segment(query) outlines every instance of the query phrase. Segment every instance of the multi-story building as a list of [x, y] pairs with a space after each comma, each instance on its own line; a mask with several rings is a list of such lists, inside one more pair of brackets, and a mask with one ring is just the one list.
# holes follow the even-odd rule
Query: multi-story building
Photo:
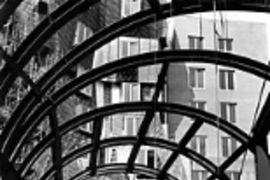
[[[204, 110], [217, 115], [235, 125], [248, 134], [249, 134], [255, 117], [256, 109], [261, 89], [263, 84], [263, 80], [236, 69], [215, 64], [195, 63], [176, 63], [171, 64], [168, 75], [168, 101], [183, 104]], [[180, 49], [214, 50], [246, 56], [266, 64], [268, 63], [266, 25], [262, 23], [235, 21], [223, 19], [205, 19], [194, 16], [182, 16], [173, 18], [170, 23], [174, 25], [176, 47]], [[239, 146], [239, 142], [228, 135], [210, 126], [203, 126], [196, 134], [189, 145], [192, 149], [219, 165]], [[242, 174], [242, 179], [255, 179], [254, 159], [252, 155], [248, 154], [246, 159], [240, 158], [227, 170], [228, 175], [234, 180], [238, 178], [241, 170]], [[190, 122], [187, 117], [170, 115], [168, 118], [169, 126], [169, 138], [178, 142], [190, 126]], [[183, 158], [183, 163], [188, 179], [195, 180], [204, 180], [208, 175], [204, 169], [193, 162]], [[242, 171], [241, 169], [242, 165], [242, 161], [245, 161]]]
[[[78, 115], [90, 109], [107, 105], [124, 102], [147, 101], [151, 101], [155, 89], [155, 85], [160, 69], [160, 65], [154, 65], [145, 67], [129, 69], [112, 75], [108, 77], [104, 78], [82, 90], [85, 95], [93, 98], [95, 105], [91, 107], [83, 105], [83, 103], [78, 103], [76, 109], [77, 116]], [[163, 35], [164, 27], [163, 22], [154, 22], [154, 23], [134, 30], [124, 35], [113, 40], [96, 51], [92, 56], [87, 59], [76, 68], [77, 76], [79, 76], [90, 69], [95, 68], [118, 59], [147, 52], [156, 51], [160, 49], [159, 44], [159, 38]], [[137, 12], [149, 6], [146, 1], [138, 0], [132, 1], [120, 0], [105, 1], [93, 8], [94, 12], [89, 12], [92, 16], [85, 20], [86, 15], [78, 18], [70, 27], [76, 27], [73, 32], [74, 34], [73, 45], [77, 45], [97, 31], [120, 19]], [[134, 112], [132, 113], [123, 113], [110, 116], [104, 118], [103, 132], [101, 138], [104, 139], [119, 136], [135, 136], [138, 132], [140, 126], [146, 112]], [[100, 150], [99, 163], [122, 163], [126, 162], [133, 146], [124, 146], [124, 145]], [[158, 168], [162, 152], [150, 147], [143, 146], [138, 155], [136, 162], [142, 164], [152, 167]], [[164, 138], [166, 134], [160, 121], [159, 114], [156, 114], [148, 132], [147, 136]], [[87, 155], [77, 161], [82, 168], [89, 167], [89, 155]], [[91, 131], [92, 125], [88, 124], [83, 129], [87, 131]], [[160, 101], [164, 100], [164, 92], [159, 99]], [[98, 12], [102, 12], [99, 16], [95, 16]], [[86, 67], [86, 62], [91, 64]], [[133, 179], [137, 176], [131, 176]], [[146, 178], [138, 176], [137, 178]]]

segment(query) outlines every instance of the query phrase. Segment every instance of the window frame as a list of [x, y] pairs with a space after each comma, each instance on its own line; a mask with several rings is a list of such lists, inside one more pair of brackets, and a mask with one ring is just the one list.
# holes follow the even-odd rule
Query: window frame
[[[120, 51], [119, 58], [122, 58], [134, 55], [139, 54], [139, 51], [140, 47], [139, 49], [140, 43], [139, 44], [138, 39], [134, 38], [126, 37], [122, 37], [118, 40], [120, 41], [119, 44]], [[135, 48], [137, 46], [136, 52], [132, 52], [132, 45], [135, 44]], [[127, 46], [126, 48], [127, 54], [125, 55], [123, 54], [124, 52], [123, 48], [124, 50], [125, 45]]]
[[[203, 67], [189, 67], [188, 70], [189, 73], [188, 78], [188, 84], [190, 88], [197, 89], [205, 89], [206, 84], [205, 83], [205, 73], [206, 69]], [[203, 76], [201, 78], [200, 76], [201, 72]], [[195, 79], [192, 79], [193, 78]]]
[[222, 153], [221, 151], [223, 157], [227, 158], [228, 157], [237, 149], [238, 145], [237, 146], [237, 141], [236, 139], [232, 137], [222, 136], [221, 139], [221, 149]]
[[191, 141], [191, 149], [200, 154], [203, 156], [207, 156], [207, 136], [205, 135], [197, 135], [193, 136], [193, 137]]
[[[132, 82], [124, 83], [126, 82], [122, 83], [121, 88], [121, 93], [120, 93], [122, 97], [120, 97], [121, 101], [124, 102], [132, 102], [141, 101], [141, 84], [139, 83], [130, 83]], [[128, 96], [128, 100], [127, 98]]]
[[233, 49], [232, 42], [233, 44], [233, 39], [231, 38], [219, 38], [218, 41], [218, 47], [219, 51], [226, 52], [231, 52]]
[[188, 48], [192, 50], [203, 50], [204, 48], [204, 38], [203, 36], [189, 35], [188, 36]]
[[232, 91], [236, 89], [236, 85], [235, 70], [227, 69], [219, 69], [219, 89], [222, 90]]
[[[237, 103], [235, 102], [220, 102], [220, 117], [225, 120], [231, 123], [236, 123], [237, 121]], [[235, 115], [232, 115], [233, 114]]]

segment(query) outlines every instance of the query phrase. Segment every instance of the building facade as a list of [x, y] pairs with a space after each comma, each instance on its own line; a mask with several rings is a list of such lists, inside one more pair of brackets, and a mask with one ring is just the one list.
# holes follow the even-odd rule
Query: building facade
[[[217, 115], [235, 125], [248, 134], [249, 134], [255, 117], [257, 105], [263, 84], [263, 80], [236, 69], [215, 64], [197, 63], [179, 63], [171, 64], [168, 76], [168, 101], [182, 104], [198, 108]], [[175, 37], [176, 43], [175, 47], [181, 49], [214, 50], [245, 56], [261, 62], [267, 64], [268, 60], [267, 46], [266, 25], [262, 23], [234, 21], [223, 19], [204, 19], [197, 16], [182, 16], [171, 19], [174, 25]], [[239, 142], [228, 135], [210, 126], [203, 126], [195, 135], [189, 145], [189, 147], [219, 165], [239, 146]], [[248, 153], [246, 159], [240, 158], [227, 170], [229, 177], [234, 180], [238, 179], [241, 170], [241, 179], [255, 179], [254, 159], [252, 155]], [[178, 142], [191, 124], [187, 117], [170, 115], [168, 118], [169, 126], [169, 138]], [[197, 180], [202, 180], [209, 176], [207, 172], [196, 164], [183, 158], [183, 160], [188, 179]], [[240, 169], [244, 160], [243, 170]], [[262, 103], [265, 96], [263, 93]]]

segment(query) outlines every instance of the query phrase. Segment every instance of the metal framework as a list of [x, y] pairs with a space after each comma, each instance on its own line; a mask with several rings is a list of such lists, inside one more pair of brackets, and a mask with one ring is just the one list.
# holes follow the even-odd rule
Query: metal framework
[[[249, 136], [237, 127], [220, 118], [213, 114], [179, 104], [156, 102], [159, 96], [165, 81], [167, 70], [170, 64], [176, 62], [198, 62], [228, 66], [247, 72], [263, 79], [270, 80], [270, 67], [255, 60], [237, 55], [211, 51], [182, 50], [160, 51], [142, 54], [118, 60], [92, 70], [74, 80], [50, 95], [45, 95], [50, 88], [59, 79], [72, 67], [76, 65], [86, 56], [117, 37], [137, 27], [153, 22], [153, 15], [157, 15], [155, 20], [161, 20], [172, 16], [198, 12], [213, 11], [213, 1], [207, 0], [175, 0], [170, 4], [161, 4], [156, 0], [148, 0], [151, 8], [123, 19], [105, 28], [74, 49], [64, 57], [42, 77], [36, 84], [23, 72], [23, 68], [27, 65], [34, 53], [58, 30], [78, 15], [86, 11], [99, 0], [69, 0], [48, 16], [25, 40], [11, 57], [1, 51], [2, 57], [7, 62], [1, 73], [2, 80], [0, 84], [1, 92], [5, 95], [14, 82], [17, 76], [22, 77], [30, 86], [31, 90], [11, 116], [0, 138], [0, 174], [7, 180], [23, 180], [35, 162], [47, 148], [52, 148], [52, 154], [53, 166], [42, 176], [40, 180], [48, 180], [53, 177], [57, 180], [63, 180], [62, 169], [70, 162], [90, 152], [91, 156], [89, 168], [70, 178], [76, 180], [88, 176], [122, 173], [130, 173], [141, 174], [161, 180], [163, 179], [174, 180], [178, 178], [169, 174], [168, 170], [180, 154], [189, 158], [201, 165], [212, 174], [208, 179], [229, 179], [225, 173], [226, 169], [247, 150], [255, 154], [257, 165], [257, 176], [258, 180], [270, 178], [269, 159], [265, 142], [270, 126], [267, 120], [270, 110], [270, 98], [267, 99], [255, 126], [253, 135]], [[155, 57], [155, 63], [164, 64], [159, 75], [155, 92], [151, 102], [125, 103], [98, 108], [76, 117], [61, 126], [57, 124], [58, 120], [56, 110], [59, 104], [78, 91], [88, 85], [94, 83], [104, 77], [128, 68], [145, 66], [153, 64], [153, 57]], [[201, 127], [205, 123], [218, 128], [238, 140], [242, 145], [219, 166], [187, 147], [188, 142]], [[163, 112], [183, 115], [190, 117], [195, 121], [179, 143], [170, 142], [163, 139], [146, 137], [146, 133], [156, 112]], [[100, 139], [103, 121], [103, 117], [119, 113], [137, 111], [146, 112], [137, 136], [112, 138], [104, 140]], [[62, 158], [62, 149], [61, 140], [64, 135], [79, 126], [88, 122], [93, 122], [94, 130], [92, 136], [92, 143], [78, 149]], [[140, 149], [143, 145], [154, 146], [172, 151], [163, 168], [159, 170], [136, 164], [135, 160]], [[52, 132], [37, 145], [24, 160], [19, 169], [14, 169], [14, 164], [19, 155], [26, 140], [34, 129], [48, 116]], [[97, 165], [97, 152], [102, 148], [115, 146], [116, 145], [133, 145], [128, 161], [124, 164], [113, 164]], [[232, 0], [223, 1], [216, 1], [217, 10], [236, 10], [262, 12], [270, 12], [270, 0], [258, 0], [254, 2], [249, 0], [238, 1]], [[2, 3], [0, 11], [0, 28], [22, 1], [18, 0], [7, 0]]]

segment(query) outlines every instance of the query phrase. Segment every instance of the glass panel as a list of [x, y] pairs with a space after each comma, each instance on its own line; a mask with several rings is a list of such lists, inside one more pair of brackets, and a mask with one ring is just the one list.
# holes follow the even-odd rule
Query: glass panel
[[124, 83], [122, 84], [123, 88], [124, 100], [125, 102], [129, 102], [130, 100], [130, 84], [128, 83]]
[[154, 150], [148, 150], [147, 153], [147, 166], [151, 168], [155, 168], [155, 154]]
[[220, 70], [219, 73], [219, 75], [220, 79], [219, 77], [220, 83], [219, 81], [220, 87], [220, 89], [226, 89], [226, 82], [225, 71], [224, 70]]
[[127, 131], [127, 135], [134, 135], [133, 130], [133, 126], [134, 118], [132, 117], [127, 117], [126, 119]]
[[189, 36], [188, 39], [189, 37], [189, 48], [191, 49], [195, 49], [195, 41], [194, 37]]
[[197, 48], [199, 49], [203, 49], [203, 37], [199, 37], [197, 40], [198, 45], [197, 43], [198, 48], [197, 46]]
[[232, 39], [228, 39], [227, 42], [227, 51], [231, 51], [232, 49]]
[[230, 122], [235, 123], [236, 121], [236, 109], [235, 111], [236, 107], [236, 104], [231, 104], [229, 105], [230, 113]]
[[104, 83], [104, 105], [107, 105], [111, 103], [112, 102], [111, 91], [111, 84], [107, 83]]
[[133, 55], [138, 54], [139, 46], [138, 48], [139, 44], [135, 42], [130, 42], [130, 55]]
[[219, 39], [218, 43], [219, 41], [219, 50], [224, 50], [224, 40], [223, 39]]
[[221, 110], [221, 118], [225, 120], [227, 120], [227, 116], [226, 103], [221, 102], [220, 104]]
[[190, 68], [189, 75], [189, 83], [190, 87], [195, 87], [196, 83], [195, 85], [195, 70], [196, 69]]
[[233, 153], [237, 148], [237, 141], [233, 138], [231, 138], [231, 153]]
[[198, 72], [198, 86], [199, 88], [203, 88], [204, 86], [204, 70], [203, 69], [199, 69]]
[[126, 41], [122, 41], [122, 56], [120, 57], [125, 57], [129, 55], [128, 50], [128, 42]]
[[228, 71], [228, 89], [232, 90], [233, 88], [234, 90], [234, 72], [232, 71]]
[[199, 136], [201, 137], [199, 137], [200, 145], [200, 154], [204, 156], [206, 155], [206, 137]]
[[130, 13], [130, 1], [132, 0], [123, 0], [124, 6], [124, 15], [129, 15]]
[[199, 177], [199, 171], [193, 170], [192, 171], [191, 177], [192, 175], [191, 179], [194, 180], [200, 180]]
[[193, 137], [192, 141], [191, 142], [191, 149], [195, 151], [197, 150], [196, 137]]
[[222, 154], [225, 158], [226, 157], [229, 155], [228, 148], [228, 138], [226, 137], [222, 137], [221, 141], [222, 139]]

